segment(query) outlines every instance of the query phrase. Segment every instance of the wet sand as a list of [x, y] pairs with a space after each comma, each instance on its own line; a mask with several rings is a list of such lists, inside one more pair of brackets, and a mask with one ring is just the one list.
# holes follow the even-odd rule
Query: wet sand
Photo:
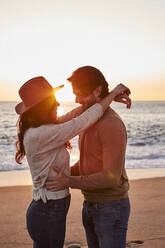
[[[11, 171], [1, 171], [0, 174], [0, 187], [7, 186], [15, 186], [32, 185], [32, 182], [30, 172], [29, 170], [15, 170]], [[150, 178], [165, 177], [165, 168], [151, 168], [147, 169], [126, 169], [128, 176], [130, 180], [134, 180]]]
[[[165, 248], [165, 242], [165, 195], [164, 191], [165, 183], [165, 177], [156, 178], [132, 180], [130, 182], [130, 189], [129, 193], [131, 202], [131, 214], [129, 224], [127, 240], [129, 247], [137, 247], [136, 245], [130, 242], [133, 241], [144, 241], [144, 244], [140, 245], [138, 247], [149, 248]], [[25, 247], [29, 248], [32, 247], [32, 242], [27, 232], [26, 227], [25, 218], [26, 210], [31, 200], [31, 186], [12, 186], [8, 187], [0, 187], [0, 248], [20, 248]], [[80, 243], [82, 247], [86, 247], [86, 242], [85, 235], [81, 221], [81, 213], [83, 198], [79, 190], [71, 190], [72, 198], [71, 204], [67, 220], [67, 230], [65, 242], [66, 247], [69, 243], [75, 242]]]

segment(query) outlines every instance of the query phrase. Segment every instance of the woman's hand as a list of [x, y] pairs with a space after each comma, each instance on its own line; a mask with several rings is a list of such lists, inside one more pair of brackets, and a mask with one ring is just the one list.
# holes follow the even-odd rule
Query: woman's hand
[[119, 84], [111, 91], [111, 93], [112, 91], [115, 96], [116, 97], [120, 95], [127, 94], [129, 96], [131, 93], [130, 89], [123, 84]]
[[125, 104], [126, 104], [127, 108], [131, 108], [131, 101], [130, 97], [126, 94], [121, 94], [123, 95], [116, 96], [114, 99], [114, 101], [119, 102]]
[[130, 100], [129, 96], [131, 93], [130, 89], [124, 85], [123, 84], [119, 84], [111, 91], [114, 95], [114, 101], [119, 102], [126, 104], [127, 108], [130, 108], [131, 106], [131, 98]]

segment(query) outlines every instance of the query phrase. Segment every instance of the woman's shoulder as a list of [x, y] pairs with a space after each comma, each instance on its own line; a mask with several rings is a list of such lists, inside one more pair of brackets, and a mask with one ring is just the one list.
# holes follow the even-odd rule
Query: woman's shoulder
[[34, 139], [32, 138], [36, 139], [37, 137], [41, 137], [42, 135], [46, 135], [47, 133], [50, 129], [50, 128], [56, 126], [53, 124], [48, 124], [46, 125], [42, 125], [38, 127], [34, 127], [30, 128], [27, 130], [26, 131], [24, 137], [26, 139]]

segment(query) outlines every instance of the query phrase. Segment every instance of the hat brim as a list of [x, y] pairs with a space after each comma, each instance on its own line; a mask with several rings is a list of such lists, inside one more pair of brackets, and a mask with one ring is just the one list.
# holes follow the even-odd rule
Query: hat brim
[[[15, 107], [15, 109], [16, 113], [20, 115], [21, 114], [22, 114], [27, 111], [34, 107], [35, 106], [43, 101], [44, 99], [41, 100], [32, 105], [28, 107], [25, 106], [23, 102], [18, 103]], [[48, 97], [52, 95], [54, 95], [55, 92], [60, 89], [64, 87], [64, 85], [59, 85], [61, 86], [58, 86], [54, 88], [53, 89], [53, 93], [47, 96]]]

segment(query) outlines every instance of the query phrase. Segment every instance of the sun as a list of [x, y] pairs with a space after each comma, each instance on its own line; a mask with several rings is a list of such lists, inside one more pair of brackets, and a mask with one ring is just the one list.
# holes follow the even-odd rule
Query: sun
[[63, 85], [65, 86], [59, 90], [55, 92], [55, 96], [58, 102], [60, 103], [70, 101], [74, 101], [74, 96], [72, 90], [72, 86], [71, 88], [70, 84], [67, 83]]

